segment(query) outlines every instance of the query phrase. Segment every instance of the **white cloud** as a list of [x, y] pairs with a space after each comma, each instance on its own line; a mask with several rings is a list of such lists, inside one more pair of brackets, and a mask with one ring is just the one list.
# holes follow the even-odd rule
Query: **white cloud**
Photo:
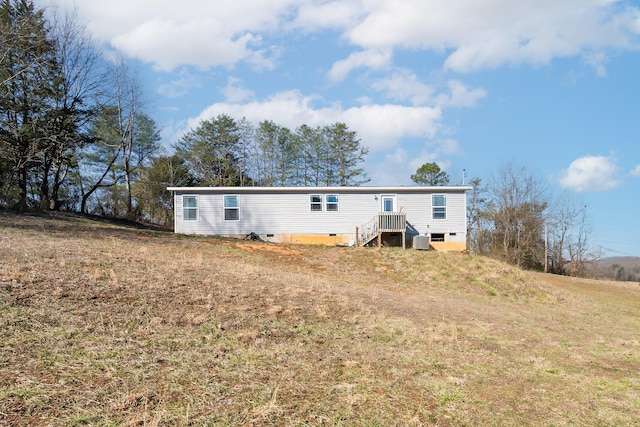
[[438, 104], [444, 107], [472, 107], [476, 105], [480, 99], [486, 97], [487, 93], [483, 88], [477, 88], [469, 90], [468, 87], [461, 82], [456, 80], [452, 80], [448, 82], [448, 86], [450, 93], [446, 94], [440, 95]]
[[220, 34], [215, 30], [223, 24], [218, 21], [199, 17], [197, 25], [192, 22], [179, 23], [169, 20], [151, 20], [143, 23], [127, 33], [114, 37], [111, 42], [115, 47], [131, 56], [139, 58], [144, 61], [154, 63], [157, 68], [164, 71], [170, 71], [179, 65], [188, 64], [204, 69], [214, 66], [223, 66], [230, 67], [242, 60], [254, 58], [258, 53], [251, 50], [250, 45], [254, 43], [259, 45], [259, 38], [250, 33], [245, 33], [236, 38], [231, 34]]
[[362, 143], [374, 152], [392, 149], [404, 138], [418, 138], [427, 141], [436, 137], [441, 127], [441, 110], [433, 107], [413, 107], [391, 104], [373, 104], [343, 108], [340, 104], [316, 107], [321, 101], [317, 98], [302, 95], [299, 91], [286, 91], [277, 93], [262, 101], [241, 102], [222, 102], [216, 103], [203, 110], [199, 115], [188, 120], [185, 127], [179, 135], [175, 135], [176, 139], [190, 129], [197, 127], [200, 122], [224, 113], [234, 117], [245, 117], [255, 124], [263, 120], [272, 120], [293, 130], [304, 123], [310, 126], [322, 126], [338, 122], [344, 122], [353, 130], [357, 131]]
[[631, 170], [630, 174], [635, 177], [640, 177], [640, 165], [638, 165], [633, 169]]
[[448, 154], [446, 155], [456, 154], [460, 153], [461, 150], [459, 146], [458, 141], [450, 138], [437, 141], [437, 147], [436, 154]]
[[607, 73], [606, 68], [604, 64], [608, 61], [608, 57], [603, 53], [591, 53], [584, 55], [584, 61], [589, 65], [594, 68], [595, 72], [598, 77], [606, 77]]
[[508, 64], [542, 64], [559, 57], [573, 56], [585, 51], [591, 52], [611, 48], [633, 48], [633, 27], [637, 21], [638, 8], [618, 6], [615, 1], [591, 0], [521, 0], [516, 2], [509, 0], [489, 0], [427, 1], [419, 0], [398, 2], [389, 0], [370, 3], [366, 18], [345, 30], [347, 38], [355, 45], [365, 49], [397, 47], [428, 50], [439, 52], [453, 51], [445, 61], [445, 67], [460, 72], [467, 72], [485, 68], [492, 68]]
[[385, 155], [382, 161], [377, 164], [368, 163], [365, 168], [370, 171], [371, 185], [383, 185], [387, 186], [404, 185], [410, 184], [408, 163], [410, 160], [409, 155], [405, 149], [401, 148], [400, 147]]
[[183, 69], [178, 73], [178, 77], [166, 83], [161, 83], [157, 85], [157, 92], [162, 95], [168, 98], [176, 98], [188, 94], [191, 89], [195, 87], [201, 87], [202, 84], [199, 76], [192, 74], [187, 69]]
[[351, 53], [348, 58], [335, 62], [328, 73], [329, 81], [338, 82], [344, 80], [351, 71], [356, 68], [360, 68], [381, 69], [389, 66], [392, 59], [391, 52], [388, 50], [369, 50], [365, 51]]
[[640, 9], [628, 0], [484, 0], [457, 0], [453, 1], [431, 0], [336, 0], [323, 2], [294, 0], [272, 0], [268, 2], [257, 0], [216, 1], [202, 0], [113, 0], [109, 1], [41, 0], [72, 7], [76, 4], [81, 18], [88, 20], [88, 28], [100, 39], [107, 41], [123, 50], [125, 54], [141, 58], [166, 71], [181, 65], [191, 65], [203, 68], [234, 65], [240, 61], [258, 62], [264, 67], [273, 67], [272, 46], [265, 48], [263, 39], [272, 35], [285, 47], [287, 37], [330, 31], [333, 38], [340, 35], [358, 50], [355, 54], [334, 64], [330, 77], [339, 80], [355, 67], [379, 67], [386, 63], [394, 49], [426, 50], [447, 55], [443, 66], [461, 73], [511, 64], [544, 64], [556, 58], [582, 55], [600, 76], [605, 73], [603, 57], [612, 49], [628, 50], [636, 48], [640, 31]]
[[255, 0], [223, 1], [185, 0], [178, 2], [167, 0], [112, 0], [108, 2], [77, 2], [73, 0], [52, 0], [68, 8], [77, 7], [80, 18], [88, 21], [87, 27], [98, 39], [106, 41], [126, 54], [154, 64], [159, 70], [170, 71], [181, 65], [190, 65], [205, 69], [218, 66], [230, 67], [241, 61], [268, 68], [273, 66], [270, 49], [262, 46], [262, 34], [277, 30], [298, 2], [294, 0], [273, 0], [266, 2]]
[[621, 184], [616, 178], [617, 167], [613, 160], [609, 157], [601, 156], [585, 156], [577, 159], [572, 162], [567, 170], [563, 170], [559, 183], [563, 188], [570, 189], [577, 192], [598, 191], [607, 191], [615, 188]]
[[245, 101], [254, 97], [254, 92], [242, 86], [242, 82], [240, 79], [232, 77], [228, 77], [227, 81], [227, 85], [222, 89], [222, 93], [225, 98], [225, 102], [232, 103], [237, 103]]
[[413, 73], [407, 70], [397, 70], [390, 76], [376, 80], [372, 85], [373, 89], [385, 92], [388, 98], [397, 101], [409, 101], [413, 106], [426, 105], [434, 105], [440, 108], [455, 107], [474, 107], [482, 98], [486, 97], [487, 93], [483, 88], [478, 88], [470, 89], [460, 81], [454, 80], [447, 81], [447, 91], [436, 94], [436, 88], [432, 85], [425, 84]]
[[335, 0], [321, 3], [317, 3], [313, 2], [309, 3], [304, 2], [300, 5], [297, 15], [291, 24], [292, 28], [309, 32], [325, 29], [340, 29], [347, 28], [359, 20], [362, 14], [366, 14], [366, 10], [360, 2], [344, 0]]
[[379, 105], [369, 105], [350, 108], [340, 112], [338, 121], [345, 121], [352, 129], [357, 130], [364, 143], [368, 145], [372, 150], [383, 150], [395, 147], [400, 140], [406, 138], [416, 138], [431, 139], [435, 137], [441, 126], [441, 112], [438, 108], [424, 107], [412, 107], [390, 104], [383, 104]]
[[397, 101], [409, 101], [414, 105], [427, 105], [433, 102], [433, 98], [435, 90], [433, 86], [423, 83], [415, 74], [408, 70], [397, 70], [388, 77], [382, 78], [375, 81], [372, 86], [373, 89], [386, 92], [386, 96], [391, 99]]

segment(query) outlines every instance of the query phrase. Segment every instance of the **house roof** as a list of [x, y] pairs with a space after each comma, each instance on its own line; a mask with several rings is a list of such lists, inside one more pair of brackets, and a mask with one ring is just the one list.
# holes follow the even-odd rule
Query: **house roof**
[[250, 186], [242, 187], [167, 187], [168, 191], [178, 192], [201, 193], [234, 193], [238, 194], [243, 193], [444, 193], [456, 193], [468, 191], [474, 187], [461, 185], [462, 186], [392, 186], [388, 187], [378, 186], [343, 186], [297, 187], [254, 187]]

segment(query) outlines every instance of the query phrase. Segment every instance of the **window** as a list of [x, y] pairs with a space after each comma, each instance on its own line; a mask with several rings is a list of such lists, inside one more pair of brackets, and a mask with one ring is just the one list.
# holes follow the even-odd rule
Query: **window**
[[318, 211], [322, 211], [322, 195], [316, 194], [312, 194], [314, 195], [310, 195], [310, 210], [315, 212]]
[[431, 242], [445, 242], [445, 234], [443, 233], [432, 233], [430, 238]]
[[432, 203], [433, 213], [432, 215], [433, 219], [446, 219], [446, 195], [432, 195]]
[[326, 211], [329, 212], [336, 212], [339, 210], [338, 207], [338, 195], [327, 195], [326, 198]]
[[183, 195], [183, 221], [198, 221], [198, 196], [194, 195]]
[[239, 221], [239, 203], [237, 195], [224, 195], [224, 221]]

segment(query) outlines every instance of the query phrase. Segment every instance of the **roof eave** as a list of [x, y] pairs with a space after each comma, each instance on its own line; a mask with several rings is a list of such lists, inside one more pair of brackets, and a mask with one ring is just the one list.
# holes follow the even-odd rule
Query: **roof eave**
[[472, 190], [473, 186], [391, 186], [387, 187], [377, 186], [373, 186], [369, 187], [365, 186], [357, 186], [307, 187], [254, 187], [249, 186], [245, 187], [167, 187], [167, 191], [190, 192], [213, 192], [220, 193], [224, 192], [235, 193], [281, 193], [292, 192], [305, 193], [320, 192], [325, 193], [330, 192], [343, 193], [347, 193], [351, 192], [356, 193], [392, 193], [415, 192], [459, 192]]

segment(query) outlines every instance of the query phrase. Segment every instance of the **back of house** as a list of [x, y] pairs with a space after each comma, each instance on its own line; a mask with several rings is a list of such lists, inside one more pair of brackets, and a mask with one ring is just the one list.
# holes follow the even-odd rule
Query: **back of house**
[[371, 243], [402, 246], [411, 244], [415, 236], [427, 236], [433, 249], [462, 251], [466, 249], [466, 192], [472, 187], [462, 186], [437, 186], [431, 187], [411, 186], [407, 187], [168, 187], [173, 192], [175, 210], [174, 229], [176, 233], [244, 238], [249, 236], [272, 242], [341, 245], [365, 245]]

